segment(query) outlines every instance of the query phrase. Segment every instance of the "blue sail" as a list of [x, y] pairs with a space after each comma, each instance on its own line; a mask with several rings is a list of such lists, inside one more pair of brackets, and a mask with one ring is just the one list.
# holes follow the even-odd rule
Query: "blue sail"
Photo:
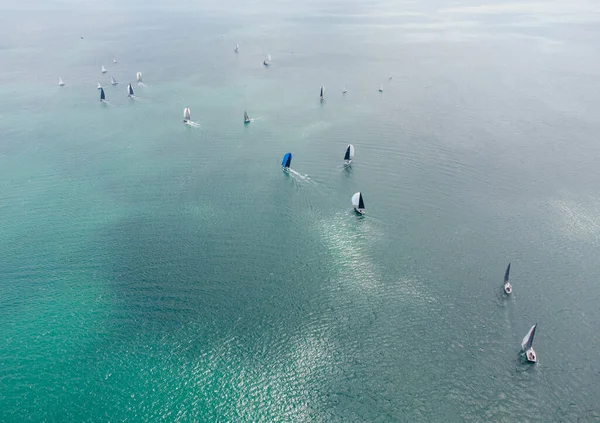
[[285, 168], [289, 168], [291, 164], [292, 156], [292, 154], [290, 153], [286, 153], [283, 158], [282, 162], [282, 166]]
[[128, 87], [128, 94], [131, 96], [135, 95], [134, 94], [131, 84], [129, 84]]
[[105, 100], [105, 94], [103, 88], [100, 88], [100, 99], [101, 101]]

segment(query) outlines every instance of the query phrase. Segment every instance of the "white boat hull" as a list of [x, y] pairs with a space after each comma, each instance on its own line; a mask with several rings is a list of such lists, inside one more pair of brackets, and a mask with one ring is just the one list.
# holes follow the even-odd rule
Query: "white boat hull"
[[507, 282], [503, 287], [505, 294], [510, 295], [512, 292], [512, 288], [511, 284]]
[[535, 363], [537, 362], [537, 356], [533, 348], [530, 348], [525, 352], [525, 356], [528, 362]]

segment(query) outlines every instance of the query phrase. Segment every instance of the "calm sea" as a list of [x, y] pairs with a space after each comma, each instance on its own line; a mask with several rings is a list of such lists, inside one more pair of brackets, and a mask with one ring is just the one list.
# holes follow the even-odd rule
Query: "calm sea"
[[[499, 1], [219, 1], [51, 1], [36, 4], [6, 0], [0, 8], [0, 421], [132, 421], [233, 422], [596, 421], [600, 419], [600, 250], [600, 57], [600, 8], [594, 0], [507, 3]], [[540, 360], [533, 367], [519, 361], [520, 340], [533, 323], [539, 323], [534, 345]], [[368, 214], [361, 218], [352, 213], [350, 197], [361, 190]], [[512, 298], [500, 296], [504, 269], [511, 262]], [[293, 152], [292, 174], [284, 174], [279, 165], [285, 152]], [[357, 152], [351, 167], [343, 167], [343, 153], [350, 142]], [[183, 107], [190, 107], [197, 129], [182, 124]], [[109, 105], [99, 103], [98, 81], [103, 85]], [[127, 83], [132, 83], [137, 99], [127, 98]], [[244, 109], [256, 120], [244, 126]], [[134, 77], [139, 70], [146, 86], [138, 86]], [[271, 67], [261, 65], [266, 54], [272, 55]], [[319, 102], [319, 86], [325, 85], [325, 101]]]

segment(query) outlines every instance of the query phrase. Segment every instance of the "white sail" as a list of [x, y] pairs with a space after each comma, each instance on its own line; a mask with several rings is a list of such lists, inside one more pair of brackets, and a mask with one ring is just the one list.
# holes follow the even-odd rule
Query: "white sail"
[[136, 77], [136, 78], [138, 82], [142, 82], [142, 80], [143, 76], [141, 72], [137, 72]]
[[533, 340], [537, 323], [530, 328], [530, 329], [523, 339], [521, 344], [523, 351], [526, 351], [532, 347]]
[[118, 63], [117, 62], [116, 58], [114, 58], [113, 61], [114, 64]]
[[244, 113], [244, 122], [250, 122], [250, 119], [246, 111]]
[[190, 110], [189, 108], [184, 108], [183, 117], [184, 115], [184, 120], [189, 120], [191, 119], [191, 115]]
[[236, 53], [239, 52], [239, 44], [236, 43], [235, 49], [234, 50]]
[[102, 73], [106, 73], [107, 71], [104, 66], [102, 66], [101, 71]]
[[383, 92], [383, 88], [381, 85], [378, 91], [380, 92]]
[[97, 89], [102, 89], [102, 87], [100, 83], [98, 81], [97, 85]]
[[65, 84], [61, 78], [59, 76], [59, 83], [58, 81], [59, 86], [64, 86]]
[[112, 75], [111, 77], [111, 84], [113, 85], [117, 85], [118, 83]]
[[271, 58], [271, 55], [269, 54], [266, 56], [266, 59], [269, 63], [272, 59]]
[[356, 192], [352, 197], [351, 202], [352, 200], [352, 205], [356, 208], [358, 208], [360, 200], [360, 192]]

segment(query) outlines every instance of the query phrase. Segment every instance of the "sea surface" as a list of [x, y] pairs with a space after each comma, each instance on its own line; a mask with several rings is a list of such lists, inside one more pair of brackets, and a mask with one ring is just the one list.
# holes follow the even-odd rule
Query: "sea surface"
[[[51, 0], [44, 2], [3, 0], [0, 9], [0, 422], [73, 422], [170, 421], [193, 422], [589, 422], [600, 420], [600, 7], [597, 1], [383, 1], [311, 0], [277, 1]], [[532, 324], [539, 323], [534, 344], [540, 361], [534, 366], [519, 360], [520, 341]], [[353, 214], [350, 198], [357, 190], [363, 193], [367, 212], [363, 218]], [[510, 261], [514, 294], [508, 299], [500, 295], [504, 271]], [[355, 160], [346, 168], [342, 159], [347, 143], [356, 146]], [[283, 173], [280, 164], [285, 152], [293, 153], [292, 173]], [[198, 129], [182, 124], [183, 107], [189, 107]], [[103, 84], [109, 105], [100, 103], [96, 82]], [[131, 81], [137, 99], [128, 99], [125, 88]], [[134, 81], [137, 71], [142, 72], [145, 88]], [[319, 102], [319, 86], [325, 85], [325, 101]], [[261, 64], [266, 54], [272, 55], [271, 67]], [[243, 125], [244, 109], [255, 121]]]

